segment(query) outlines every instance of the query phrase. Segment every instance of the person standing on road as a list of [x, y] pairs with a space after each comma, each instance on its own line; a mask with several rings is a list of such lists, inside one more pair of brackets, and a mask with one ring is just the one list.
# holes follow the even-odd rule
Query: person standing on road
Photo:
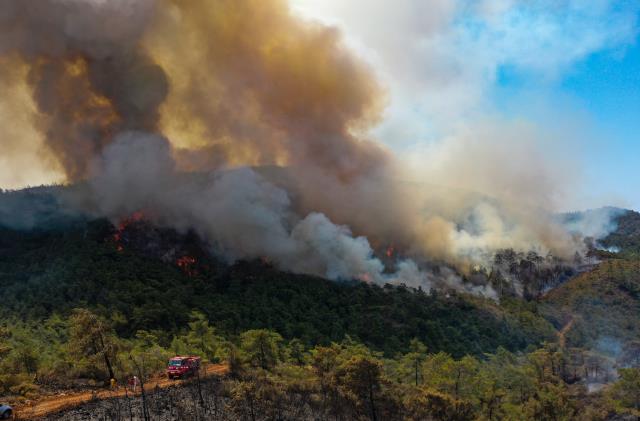
[[134, 394], [136, 393], [138, 385], [140, 384], [139, 378], [138, 377], [134, 375], [135, 376], [130, 377], [128, 381], [128, 385]]

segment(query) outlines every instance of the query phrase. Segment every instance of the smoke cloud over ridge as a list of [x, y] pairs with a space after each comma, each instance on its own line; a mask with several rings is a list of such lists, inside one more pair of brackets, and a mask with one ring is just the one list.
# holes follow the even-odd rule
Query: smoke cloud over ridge
[[[534, 173], [496, 185], [500, 189], [456, 190], [437, 188], [444, 174], [433, 167], [424, 173], [427, 183], [408, 182], [415, 176], [390, 152], [366, 135], [380, 118], [387, 96], [367, 66], [344, 47], [340, 33], [334, 28], [300, 20], [291, 14], [285, 0], [43, 0], [36, 2], [6, 0], [0, 4], [0, 62], [4, 68], [23, 69], [21, 80], [31, 93], [33, 125], [42, 138], [44, 153], [61, 169], [69, 183], [88, 179], [88, 189], [78, 203], [88, 212], [117, 220], [141, 209], [156, 223], [182, 230], [195, 230], [221, 255], [230, 261], [246, 258], [268, 258], [285, 270], [321, 275], [333, 279], [359, 279], [376, 282], [400, 282], [428, 288], [438, 282], [472, 291], [451, 274], [429, 275], [421, 269], [422, 262], [437, 261], [463, 268], [486, 262], [496, 249], [509, 248], [570, 256], [581, 247], [580, 240], [557, 224], [535, 199], [547, 195], [529, 188], [547, 175]], [[504, 179], [503, 162], [487, 163], [483, 188]], [[385, 260], [377, 256], [392, 243], [403, 255]], [[2, 103], [25, 102], [23, 94], [9, 93]], [[451, 165], [464, 166], [465, 147]], [[17, 77], [1, 73], [2, 82]]]

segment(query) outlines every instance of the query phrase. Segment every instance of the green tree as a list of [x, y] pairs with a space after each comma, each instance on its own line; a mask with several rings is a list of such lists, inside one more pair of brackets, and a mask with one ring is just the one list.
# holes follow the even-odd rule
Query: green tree
[[405, 394], [403, 401], [405, 419], [412, 421], [434, 420], [435, 421], [472, 421], [475, 417], [472, 405], [468, 402], [457, 400], [447, 394], [427, 388], [422, 387]]
[[544, 382], [538, 386], [534, 394], [525, 405], [525, 413], [528, 419], [544, 421], [562, 421], [569, 420], [573, 417], [574, 409], [572, 406], [564, 384], [556, 384], [549, 382]]
[[640, 418], [640, 368], [627, 368], [619, 370], [620, 378], [612, 387], [609, 396], [617, 409], [628, 412]]
[[19, 342], [15, 345], [14, 351], [18, 361], [27, 373], [37, 379], [38, 373], [38, 369], [40, 365], [40, 354], [34, 341], [30, 340], [29, 341]]
[[311, 366], [320, 388], [322, 407], [323, 412], [330, 410], [338, 409], [340, 405], [339, 394], [337, 390], [337, 386], [335, 380], [335, 374], [338, 367], [339, 356], [341, 351], [339, 344], [334, 343], [327, 347], [319, 346], [314, 348], [311, 352]]
[[346, 396], [355, 402], [355, 406], [360, 412], [365, 413], [374, 421], [380, 419], [379, 409], [377, 407], [377, 402], [382, 391], [382, 386], [381, 382], [382, 374], [382, 365], [379, 361], [369, 357], [355, 356], [345, 363], [340, 373], [341, 383], [341, 388]]
[[293, 363], [300, 366], [304, 365], [306, 361], [306, 351], [304, 343], [296, 338], [289, 341], [287, 348], [287, 352], [289, 360]]
[[410, 341], [409, 347], [410, 351], [401, 358], [400, 365], [405, 373], [411, 373], [415, 386], [419, 386], [419, 379], [421, 372], [420, 367], [427, 357], [427, 346], [415, 338]]
[[102, 360], [108, 372], [109, 378], [115, 378], [113, 361], [115, 357], [117, 349], [117, 339], [113, 330], [106, 321], [90, 311], [86, 309], [75, 309], [72, 314], [69, 321], [69, 340], [68, 347], [71, 354], [82, 358], [86, 358], [93, 362], [97, 362], [97, 360]]
[[266, 329], [248, 330], [240, 336], [241, 350], [247, 358], [249, 363], [254, 366], [260, 367], [263, 369], [268, 369], [274, 367], [276, 363], [280, 360], [282, 337], [277, 333]]
[[193, 351], [189, 353], [199, 353], [210, 361], [217, 361], [219, 358], [218, 353], [218, 349], [224, 339], [216, 335], [214, 327], [210, 326], [209, 321], [206, 316], [202, 313], [194, 311], [190, 315], [189, 330], [186, 336], [186, 342]]
[[[128, 352], [127, 358], [119, 358], [128, 362], [135, 361], [146, 370], [151, 373], [162, 370], [166, 365], [168, 359], [171, 353], [159, 345], [158, 337], [154, 334], [147, 331], [141, 330], [136, 333], [136, 338], [135, 345]], [[129, 374], [136, 374], [137, 369], [133, 363], [129, 368]]]
[[467, 399], [472, 396], [476, 388], [475, 380], [479, 365], [479, 361], [470, 356], [465, 356], [460, 360], [456, 360], [444, 353], [439, 353], [428, 357], [423, 364], [423, 375], [426, 385], [437, 390], [450, 394], [455, 399]]
[[180, 336], [176, 336], [172, 338], [172, 340], [169, 349], [174, 355], [186, 355], [190, 354], [189, 350], [190, 348], [185, 339], [185, 337]]

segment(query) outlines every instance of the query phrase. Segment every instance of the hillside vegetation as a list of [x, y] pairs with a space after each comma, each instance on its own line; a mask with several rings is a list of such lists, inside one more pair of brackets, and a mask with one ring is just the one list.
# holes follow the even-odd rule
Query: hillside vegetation
[[[134, 374], [144, 379], [162, 370], [171, 354], [195, 354], [210, 362], [228, 362], [231, 376], [204, 386], [205, 396], [196, 400], [188, 385], [180, 402], [157, 401], [154, 411], [184, 414], [182, 419], [294, 419], [523, 420], [617, 420], [640, 416], [640, 264], [634, 250], [636, 214], [627, 213], [605, 245], [622, 247], [620, 253], [600, 253], [605, 260], [587, 272], [574, 276], [575, 270], [554, 258], [505, 250], [496, 255], [495, 266], [470, 274], [469, 281], [487, 280], [502, 294], [499, 302], [443, 289], [429, 293], [401, 286], [381, 286], [360, 282], [333, 282], [316, 277], [284, 273], [265, 260], [227, 264], [211, 255], [195, 234], [155, 228], [136, 215], [116, 226], [105, 220], [88, 220], [69, 214], [56, 218], [49, 210], [52, 200], [23, 193], [0, 205], [0, 394], [16, 404], [61, 389], [76, 388], [94, 390], [105, 386], [112, 377], [123, 383]], [[98, 416], [112, 420], [121, 402], [117, 400], [90, 407]], [[522, 298], [507, 281], [515, 278], [523, 287]], [[24, 202], [38, 205], [15, 219]], [[593, 384], [607, 387], [589, 392]], [[60, 416], [74, 420], [72, 413]]]
[[262, 329], [248, 330], [234, 339], [220, 335], [202, 314], [192, 313], [183, 333], [174, 337], [166, 348], [151, 332], [138, 331], [132, 340], [118, 337], [111, 324], [88, 310], [76, 309], [68, 319], [53, 318], [38, 326], [12, 326], [1, 332], [3, 341], [0, 384], [7, 391], [35, 399], [49, 387], [84, 379], [89, 386], [97, 387], [100, 379], [115, 378], [122, 384], [134, 374], [145, 380], [162, 367], [170, 355], [189, 353], [200, 355], [207, 361], [228, 360], [230, 376], [219, 381], [193, 382], [184, 389], [166, 392], [148, 390], [145, 401], [130, 396], [63, 413], [59, 419], [85, 419], [88, 413], [102, 419], [125, 420], [135, 411], [136, 419], [145, 419], [145, 413], [156, 419], [171, 419], [169, 413], [186, 420], [207, 419], [297, 420], [302, 419], [379, 420], [602, 420], [621, 415], [638, 416], [639, 368], [620, 369], [621, 379], [605, 391], [590, 395], [585, 383], [578, 381], [585, 376], [602, 382], [607, 372], [591, 374], [593, 360], [577, 363], [572, 353], [553, 343], [527, 353], [512, 353], [502, 348], [481, 358], [467, 356], [457, 359], [446, 353], [432, 351], [416, 338], [411, 341], [407, 351], [388, 358], [349, 337], [325, 346], [308, 347], [296, 338], [286, 342], [276, 331]]
[[107, 221], [96, 221], [61, 231], [17, 231], [4, 228], [0, 232], [0, 286], [3, 292], [3, 305], [0, 312], [5, 319], [18, 318], [36, 321], [45, 319], [56, 313], [64, 316], [77, 307], [88, 307], [115, 323], [118, 334], [129, 338], [141, 329], [152, 331], [165, 342], [187, 322], [190, 313], [195, 310], [202, 312], [222, 333], [234, 335], [251, 328], [274, 329], [286, 338], [298, 338], [308, 345], [327, 344], [349, 335], [389, 355], [406, 350], [410, 339], [416, 337], [428, 344], [430, 349], [448, 352], [456, 356], [492, 352], [500, 346], [515, 351], [553, 337], [553, 328], [537, 313], [535, 305], [517, 301], [505, 307], [488, 300], [453, 293], [430, 294], [401, 287], [381, 287], [364, 283], [337, 283], [314, 277], [284, 273], [263, 262], [241, 263], [229, 267], [199, 252], [196, 240], [182, 239], [184, 247], [199, 255], [198, 263], [186, 270], [174, 261], [165, 261], [136, 251], [134, 245], [119, 252], [112, 239], [114, 229]]
[[620, 259], [609, 259], [590, 271], [577, 276], [549, 293], [544, 299], [543, 311], [558, 327], [570, 320], [574, 320], [573, 327], [568, 336], [568, 343], [573, 346], [614, 348], [611, 351], [620, 350], [625, 342], [640, 339], [640, 260]]
[[632, 257], [640, 256], [640, 213], [633, 211], [624, 211], [623, 213], [615, 218], [616, 229], [604, 239], [600, 242], [606, 247], [619, 247], [624, 255]]

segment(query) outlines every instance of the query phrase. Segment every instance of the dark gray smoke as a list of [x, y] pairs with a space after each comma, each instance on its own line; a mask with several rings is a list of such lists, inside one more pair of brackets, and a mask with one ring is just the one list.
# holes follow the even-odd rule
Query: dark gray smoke
[[[537, 165], [520, 177], [503, 176], [522, 172], [521, 162], [529, 162], [532, 155], [526, 147], [521, 161], [510, 156], [494, 161], [496, 148], [487, 148], [488, 141], [469, 135], [439, 161], [450, 164], [445, 171], [431, 168], [434, 183], [448, 181], [452, 172], [480, 182], [482, 196], [470, 191], [441, 190], [402, 181], [407, 172], [380, 144], [366, 140], [366, 133], [379, 120], [386, 98], [369, 68], [346, 49], [336, 29], [295, 19], [284, 0], [0, 0], [0, 59], [0, 79], [24, 80], [34, 103], [34, 125], [44, 140], [44, 155], [60, 164], [69, 183], [86, 181], [89, 188], [76, 198], [77, 208], [117, 221], [139, 210], [156, 223], [181, 230], [195, 229], [221, 255], [231, 261], [241, 258], [268, 258], [285, 270], [316, 274], [335, 279], [360, 279], [375, 282], [402, 282], [427, 288], [440, 284], [473, 291], [481, 287], [464, 285], [453, 271], [425, 274], [422, 262], [435, 261], [468, 271], [475, 265], [488, 263], [494, 249], [511, 248], [570, 256], [583, 245], [545, 212], [532, 207], [554, 177], [538, 177]], [[374, 254], [392, 245], [402, 252], [385, 263]], [[24, 101], [18, 92], [9, 92], [4, 101]], [[492, 189], [509, 193], [494, 200], [486, 196]], [[287, 171], [266, 173], [265, 166], [286, 167]]]
[[156, 130], [159, 118], [158, 108], [167, 96], [168, 82], [165, 73], [141, 48], [140, 40], [153, 15], [155, 2], [150, 0], [136, 1], [95, 1], [69, 0], [7, 1], [0, 2], [0, 56], [17, 57], [19, 61], [29, 66], [27, 79], [32, 90], [34, 99], [41, 116], [38, 125], [44, 135], [47, 146], [60, 162], [69, 180], [77, 180], [86, 177], [89, 163], [122, 130]]

